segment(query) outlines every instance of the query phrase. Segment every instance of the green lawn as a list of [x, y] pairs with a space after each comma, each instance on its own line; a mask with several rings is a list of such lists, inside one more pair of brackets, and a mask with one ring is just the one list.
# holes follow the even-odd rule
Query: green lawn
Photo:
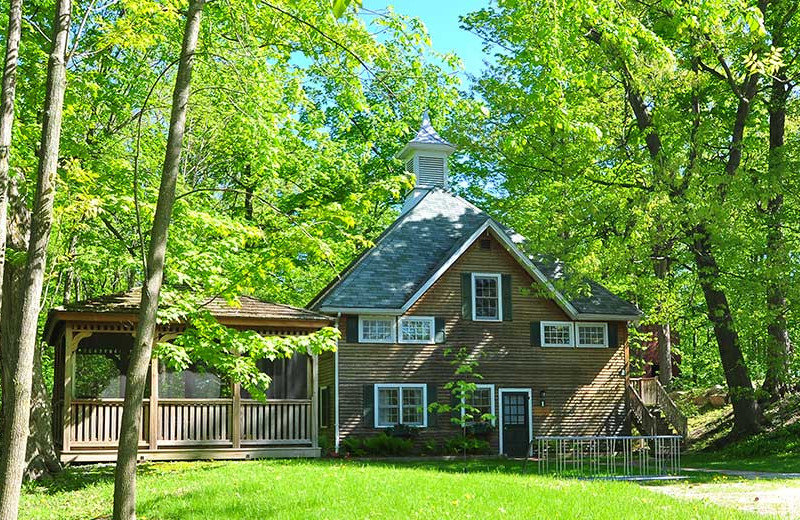
[[[469, 473], [464, 473], [462, 464], [424, 462], [398, 465], [349, 461], [316, 460], [312, 461], [274, 461], [167, 463], [142, 466], [139, 481], [139, 519], [291, 519], [464, 518], [633, 519], [737, 519], [765, 517], [694, 501], [672, 498], [633, 483], [567, 480], [520, 474], [519, 463], [498, 461], [471, 462]], [[51, 482], [29, 487], [23, 495], [21, 519], [100, 519], [111, 512], [112, 467], [72, 468]]]
[[756, 456], [744, 456], [710, 452], [697, 452], [683, 455], [681, 462], [683, 467], [691, 468], [724, 469], [746, 471], [775, 472], [782, 473], [800, 473], [800, 453], [784, 453]]

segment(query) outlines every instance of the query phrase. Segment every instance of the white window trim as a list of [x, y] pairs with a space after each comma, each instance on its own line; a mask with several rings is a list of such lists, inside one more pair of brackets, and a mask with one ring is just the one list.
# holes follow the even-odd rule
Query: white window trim
[[[358, 330], [359, 343], [383, 343], [388, 344], [395, 343], [395, 339], [397, 336], [397, 326], [396, 319], [390, 316], [368, 315], [359, 315]], [[363, 335], [363, 320], [371, 320], [390, 321], [392, 333], [390, 338], [382, 340], [365, 339]]]
[[[471, 275], [471, 293], [472, 321], [499, 322], [503, 320], [503, 311], [502, 304], [503, 300], [502, 289], [502, 274], [498, 273], [477, 273], [473, 272]], [[498, 296], [498, 314], [497, 318], [493, 318], [477, 317], [476, 312], [476, 277], [489, 278], [494, 278], [497, 280]]]
[[[565, 321], [542, 321], [540, 324], [540, 338], [542, 347], [565, 348], [573, 348], [575, 345], [575, 328], [573, 322]], [[561, 326], [564, 325], [568, 325], [570, 332], [570, 340], [569, 344], [549, 343], [545, 342], [545, 326]]]
[[[405, 317], [399, 318], [398, 323], [397, 332], [398, 342], [406, 344], [431, 344], [435, 343], [436, 330], [435, 329], [435, 317], [411, 316], [407, 316]], [[430, 329], [431, 333], [429, 339], [425, 340], [405, 340], [402, 336], [402, 328], [403, 322], [411, 320], [420, 321], [428, 321], [430, 324]]]
[[[574, 340], [577, 347], [582, 348], [608, 348], [609, 344], [608, 323], [602, 322], [575, 322], [575, 336]], [[602, 345], [588, 344], [584, 344], [580, 343], [579, 329], [583, 326], [602, 326], [604, 331], [604, 340]]]
[[[495, 416], [495, 419], [491, 420], [492, 425], [496, 425], [496, 415], [495, 392], [495, 384], [476, 384], [476, 390], [489, 388], [491, 393], [490, 402], [490, 414]], [[461, 417], [463, 418], [465, 411], [462, 407], [461, 412]], [[462, 401], [463, 404], [463, 398]]]
[[404, 388], [421, 388], [422, 392], [423, 404], [422, 403], [423, 410], [422, 414], [423, 418], [422, 424], [413, 424], [410, 426], [421, 427], [427, 427], [428, 410], [427, 393], [427, 385], [416, 383], [383, 383], [374, 385], [374, 392], [373, 403], [374, 427], [383, 429], [395, 426], [395, 424], [389, 424], [383, 425], [379, 424], [379, 390], [383, 388], [398, 388], [398, 403], [399, 409], [398, 420], [398, 424], [404, 424], [402, 420], [403, 405], [402, 398]]

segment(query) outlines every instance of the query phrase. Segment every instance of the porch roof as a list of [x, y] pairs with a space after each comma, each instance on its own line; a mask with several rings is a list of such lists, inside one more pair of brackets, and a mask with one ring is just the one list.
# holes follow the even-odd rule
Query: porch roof
[[[298, 307], [260, 300], [250, 296], [239, 296], [237, 305], [231, 305], [226, 299], [219, 297], [209, 299], [203, 305], [220, 323], [231, 326], [264, 327], [284, 327], [316, 330], [332, 324], [334, 320], [328, 316]], [[141, 286], [128, 291], [101, 296], [54, 308], [48, 314], [44, 337], [48, 342], [58, 325], [66, 321], [90, 322], [99, 321], [137, 322], [141, 296]]]

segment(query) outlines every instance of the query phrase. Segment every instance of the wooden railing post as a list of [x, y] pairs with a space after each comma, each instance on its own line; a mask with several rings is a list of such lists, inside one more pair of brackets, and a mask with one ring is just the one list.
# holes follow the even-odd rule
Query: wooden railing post
[[233, 384], [232, 400], [231, 427], [232, 444], [233, 448], [240, 448], [241, 444], [241, 425], [242, 421], [241, 412], [241, 384], [237, 382]]
[[151, 361], [150, 386], [149, 411], [149, 450], [157, 450], [158, 446], [159, 426], [159, 387], [158, 358], [153, 357]]
[[91, 336], [93, 332], [75, 332], [71, 324], [67, 324], [65, 335], [64, 388], [64, 400], [62, 414], [63, 429], [62, 436], [62, 451], [67, 453], [70, 449], [72, 436], [72, 404], [74, 387], [76, 354], [80, 341]]
[[311, 367], [310, 382], [311, 390], [310, 394], [311, 400], [311, 404], [310, 411], [311, 415], [309, 423], [311, 426], [311, 430], [310, 434], [312, 447], [317, 449], [318, 445], [319, 424], [318, 426], [319, 411], [318, 378], [318, 355], [315, 354], [310, 356], [310, 363]]

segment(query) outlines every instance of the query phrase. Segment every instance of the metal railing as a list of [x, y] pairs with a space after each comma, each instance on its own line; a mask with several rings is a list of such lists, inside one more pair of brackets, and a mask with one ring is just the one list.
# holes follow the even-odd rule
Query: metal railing
[[645, 480], [677, 477], [680, 473], [681, 437], [676, 435], [651, 435], [649, 436], [559, 436], [537, 437], [530, 444], [527, 458], [537, 460], [538, 474], [580, 478], [598, 478], [628, 480]]

